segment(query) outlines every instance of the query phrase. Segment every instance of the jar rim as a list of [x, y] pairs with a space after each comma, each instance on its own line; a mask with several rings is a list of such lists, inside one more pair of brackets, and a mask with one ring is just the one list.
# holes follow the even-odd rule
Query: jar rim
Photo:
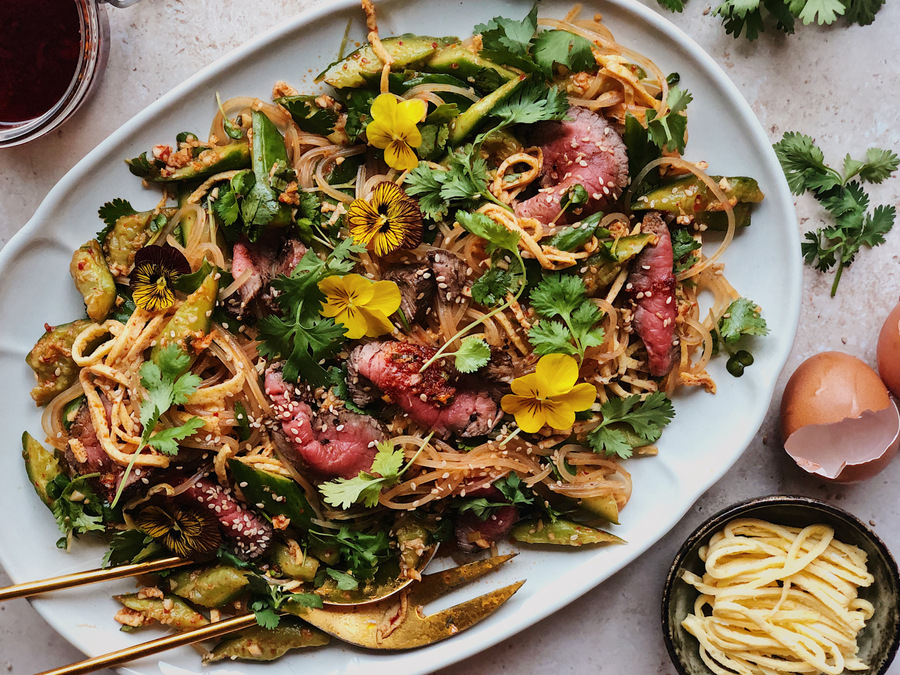
[[0, 148], [12, 147], [26, 143], [48, 133], [70, 118], [86, 99], [105, 67], [109, 48], [109, 26], [105, 7], [98, 5], [95, 0], [73, 0], [77, 5], [80, 23], [80, 41], [79, 60], [73, 77], [64, 95], [46, 112], [36, 118], [18, 123], [0, 124]]

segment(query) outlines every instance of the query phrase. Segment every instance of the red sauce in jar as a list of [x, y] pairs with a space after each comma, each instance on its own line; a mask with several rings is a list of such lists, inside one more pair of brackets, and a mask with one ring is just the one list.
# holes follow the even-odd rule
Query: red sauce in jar
[[82, 42], [82, 31], [77, 0], [0, 0], [0, 123], [18, 123], [38, 118], [52, 108], [66, 93], [76, 73]]

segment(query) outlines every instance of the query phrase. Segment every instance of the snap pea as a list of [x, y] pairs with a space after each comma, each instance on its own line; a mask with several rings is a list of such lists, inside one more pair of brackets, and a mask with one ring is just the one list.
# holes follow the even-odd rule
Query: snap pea
[[619, 514], [618, 505], [614, 497], [610, 496], [585, 498], [577, 503], [581, 508], [595, 515], [602, 517], [612, 523], [619, 524]]
[[[728, 226], [727, 215], [724, 211], [703, 211], [694, 216], [694, 223], [705, 225], [708, 230], [717, 231], [726, 231]], [[733, 212], [735, 220], [736, 228], [745, 227], [751, 225], [751, 216], [752, 204], [747, 202], [739, 202], [733, 206]]]
[[516, 541], [533, 544], [543, 544], [573, 546], [580, 546], [588, 544], [609, 543], [626, 543], [621, 538], [594, 528], [561, 519], [552, 522], [534, 521], [527, 521], [519, 523], [512, 528], [511, 535]]
[[[705, 211], [722, 211], [724, 207], [705, 183], [695, 176], [691, 175], [658, 186], [633, 200], [631, 205], [632, 211], [658, 210], [680, 215], [694, 216]], [[731, 204], [761, 202], [764, 196], [755, 179], [748, 177], [731, 177], [711, 176], [712, 180], [717, 183]]]
[[83, 319], [57, 326], [47, 331], [38, 341], [26, 357], [26, 362], [34, 372], [38, 382], [31, 392], [31, 396], [38, 406], [42, 406], [47, 404], [57, 395], [75, 383], [80, 369], [71, 357], [72, 346], [77, 336], [94, 323]]
[[593, 226], [586, 222], [574, 226], [566, 227], [550, 237], [546, 242], [546, 246], [551, 246], [561, 251], [573, 251], [588, 242], [595, 233], [597, 226], [595, 221]]
[[170, 182], [189, 181], [207, 178], [217, 173], [248, 168], [250, 164], [250, 150], [247, 142], [234, 142], [226, 145], [206, 148], [186, 165], [175, 170], [170, 174], [164, 176], [155, 171], [144, 178], [151, 182]]
[[254, 468], [236, 459], [229, 459], [228, 464], [236, 482], [250, 504], [262, 504], [261, 509], [270, 516], [282, 515], [290, 520], [290, 527], [306, 532], [310, 527], [313, 512], [301, 488], [291, 479]]
[[268, 201], [274, 200], [277, 204], [274, 215], [266, 223], [270, 228], [288, 225], [291, 221], [291, 209], [289, 205], [278, 201], [273, 183], [275, 174], [280, 170], [289, 169], [289, 164], [284, 139], [272, 121], [262, 112], [252, 111], [252, 168], [256, 181], [244, 203], [244, 207], [253, 200]]
[[61, 472], [60, 464], [57, 455], [47, 450], [26, 431], [22, 437], [22, 453], [28, 477], [38, 496], [51, 509], [55, 501], [48, 492], [48, 486]]
[[272, 548], [274, 549], [269, 559], [280, 567], [284, 575], [290, 578], [307, 582], [311, 582], [314, 580], [319, 567], [319, 561], [310, 555], [303, 555], [302, 551], [298, 551], [301, 557], [300, 561], [292, 553], [290, 548], [284, 544], [278, 543]]
[[265, 629], [258, 626], [254, 626], [242, 632], [239, 636], [226, 638], [209, 653], [203, 657], [203, 663], [212, 663], [226, 659], [270, 662], [279, 658], [289, 651], [303, 648], [323, 646], [329, 643], [330, 636], [311, 626], [291, 617], [282, 617], [277, 627], [273, 629]]
[[[381, 74], [384, 64], [368, 43], [343, 58], [331, 64], [316, 77], [315, 83], [324, 81], [337, 89], [365, 87], [369, 81], [373, 81]], [[381, 39], [382, 46], [393, 59], [392, 70], [399, 70], [420, 63], [434, 54], [437, 50], [450, 44], [459, 42], [458, 38], [452, 37], [441, 38], [408, 34]]]
[[137, 594], [115, 595], [116, 600], [126, 607], [142, 614], [148, 618], [182, 631], [198, 628], [209, 624], [208, 619], [192, 608], [180, 598], [169, 594], [163, 599], [153, 597], [141, 598]]
[[178, 210], [173, 208], [162, 209], [158, 214], [152, 211], [141, 212], [120, 217], [102, 243], [106, 258], [108, 269], [114, 277], [127, 275], [133, 265], [136, 253], [149, 242], [154, 232], [161, 228], [153, 226], [159, 217], [165, 222]]
[[247, 572], [222, 564], [199, 569], [178, 571], [169, 576], [167, 580], [172, 593], [202, 607], [211, 608], [223, 607], [236, 599], [248, 588]]
[[114, 305], [117, 295], [114, 278], [110, 272], [99, 243], [95, 240], [90, 240], [74, 252], [70, 265], [70, 273], [77, 289], [84, 299], [87, 314], [92, 320], [100, 322], [104, 320]]
[[624, 236], [610, 242], [605, 242], [596, 253], [589, 257], [578, 269], [586, 269], [581, 275], [586, 287], [588, 296], [593, 296], [598, 290], [611, 284], [622, 269], [625, 263], [634, 257], [649, 243], [653, 240], [654, 235], [647, 233]]
[[172, 316], [161, 333], [158, 341], [151, 354], [151, 358], [155, 361], [164, 347], [169, 344], [178, 344], [184, 352], [188, 352], [187, 341], [194, 337], [201, 337], [209, 333], [212, 312], [215, 307], [218, 291], [218, 268], [213, 268], [196, 291], [190, 294]]

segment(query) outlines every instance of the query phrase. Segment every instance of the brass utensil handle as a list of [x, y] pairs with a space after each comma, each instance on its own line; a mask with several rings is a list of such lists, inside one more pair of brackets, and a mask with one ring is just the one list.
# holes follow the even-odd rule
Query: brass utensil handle
[[183, 633], [176, 634], [86, 660], [39, 674], [40, 675], [83, 675], [103, 668], [114, 667], [168, 650], [224, 635], [256, 624], [255, 614], [247, 614]]
[[192, 562], [179, 557], [168, 557], [158, 560], [149, 562], [104, 569], [97, 569], [33, 582], [29, 582], [0, 589], [0, 601], [30, 596], [63, 589], [105, 581], [119, 579], [179, 567]]

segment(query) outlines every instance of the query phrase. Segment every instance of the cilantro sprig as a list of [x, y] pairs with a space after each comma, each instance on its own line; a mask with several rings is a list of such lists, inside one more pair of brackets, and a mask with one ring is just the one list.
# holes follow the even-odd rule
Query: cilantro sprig
[[148, 361], [142, 364], [139, 370], [142, 386], [147, 390], [147, 397], [140, 403], [140, 419], [143, 429], [139, 443], [120, 481], [112, 506], [116, 506], [136, 460], [143, 449], [149, 445], [164, 454], [172, 456], [178, 453], [178, 441], [193, 435], [204, 423], [199, 417], [192, 417], [182, 425], [155, 431], [161, 416], [173, 406], [184, 404], [200, 385], [201, 377], [187, 371], [192, 358], [176, 344], [170, 344], [161, 349], [155, 361]]
[[662, 392], [654, 392], [641, 402], [641, 396], [636, 394], [623, 398], [612, 398], [601, 406], [602, 422], [588, 434], [587, 439], [595, 453], [615, 456], [622, 458], [630, 458], [634, 448], [655, 442], [660, 438], [664, 427], [673, 419], [675, 412], [671, 402]]
[[369, 508], [377, 506], [382, 489], [395, 485], [412, 464], [431, 439], [431, 433], [425, 439], [421, 448], [407, 464], [403, 466], [405, 456], [403, 448], [396, 448], [392, 440], [377, 444], [377, 452], [372, 464], [370, 472], [362, 471], [355, 477], [347, 479], [343, 478], [321, 484], [318, 488], [324, 497], [324, 501], [328, 504], [345, 510], [358, 502]]
[[262, 343], [259, 348], [260, 355], [273, 359], [285, 358], [284, 375], [286, 381], [295, 382], [301, 377], [314, 386], [326, 386], [329, 381], [327, 372], [319, 362], [334, 353], [343, 342], [346, 329], [331, 318], [322, 318], [319, 313], [324, 296], [318, 288], [318, 282], [329, 276], [348, 274], [356, 264], [351, 255], [365, 250], [348, 238], [340, 242], [326, 258], [320, 258], [312, 249], [307, 252], [290, 276], [281, 275], [272, 282], [273, 288], [278, 291], [277, 302], [284, 316], [270, 315], [262, 318], [258, 324]]
[[835, 296], [844, 269], [851, 265], [862, 246], [873, 247], [885, 243], [885, 235], [894, 225], [896, 210], [893, 205], [880, 205], [869, 211], [869, 197], [863, 188], [863, 183], [878, 184], [887, 179], [900, 165], [900, 158], [895, 152], [869, 147], [864, 160], [855, 160], [849, 154], [845, 157], [842, 173], [825, 164], [823, 152], [809, 136], [794, 132], [787, 132], [780, 141], [773, 146], [785, 173], [791, 191], [798, 195], [809, 191], [834, 218], [835, 224], [807, 232], [801, 247], [805, 262], [822, 272], [837, 268], [830, 296]]
[[99, 476], [99, 474], [90, 474], [77, 477], [71, 480], [63, 474], [59, 474], [48, 486], [48, 495], [60, 491], [52, 503], [52, 513], [63, 536], [57, 543], [57, 547], [68, 550], [73, 536], [94, 531], [104, 531], [106, 519], [102, 501], [91, 488], [88, 481]]
[[[767, 24], [775, 23], [777, 29], [787, 34], [794, 34], [796, 20], [801, 20], [805, 26], [814, 23], [821, 25], [832, 25], [842, 16], [849, 24], [868, 25], [874, 21], [876, 15], [886, 0], [726, 0], [714, 9], [713, 15], [721, 18], [727, 34], [738, 38], [743, 34], [749, 42], [757, 39], [760, 33], [764, 33]], [[673, 11], [682, 12], [686, 0], [658, 0], [659, 4]]]
[[105, 225], [97, 234], [97, 240], [102, 244], [115, 226], [119, 218], [137, 213], [129, 201], [120, 198], [116, 198], [104, 204], [98, 209], [98, 215]]
[[569, 72], [579, 72], [591, 70], [597, 65], [593, 55], [590, 41], [578, 35], [561, 30], [548, 30], [537, 33], [537, 3], [521, 21], [497, 16], [485, 24], [476, 25], [473, 32], [481, 34], [483, 47], [481, 55], [497, 63], [514, 67], [530, 73], [538, 72], [548, 80], [552, 79], [556, 67], [563, 67]]
[[569, 354], [583, 360], [585, 352], [588, 348], [601, 345], [606, 333], [598, 325], [605, 315], [588, 297], [583, 280], [575, 275], [554, 274], [546, 276], [530, 293], [531, 306], [541, 319], [529, 330], [528, 337], [537, 354], [541, 356], [556, 353]]
[[676, 86], [669, 88], [667, 99], [668, 111], [660, 117], [656, 118], [656, 110], [650, 108], [646, 113], [647, 127], [652, 141], [662, 150], [684, 152], [686, 142], [687, 118], [684, 113], [688, 105], [693, 99], [692, 94]]

